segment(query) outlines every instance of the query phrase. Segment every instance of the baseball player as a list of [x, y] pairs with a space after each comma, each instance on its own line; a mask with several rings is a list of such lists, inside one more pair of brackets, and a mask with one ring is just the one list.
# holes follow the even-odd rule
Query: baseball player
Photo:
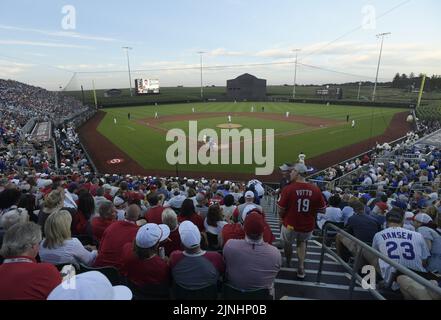
[[231, 123], [232, 122], [232, 118], [231, 115], [228, 115], [228, 123]]
[[298, 156], [299, 163], [304, 164], [305, 164], [305, 160], [306, 156], [303, 152], [300, 152], [300, 154]]
[[209, 143], [209, 150], [213, 150], [215, 148], [216, 144], [213, 138], [211, 136], [209, 139], [208, 145]]
[[290, 112], [288, 111], [286, 111], [286, 116], [285, 114], [286, 118], [289, 118]]
[[290, 265], [292, 254], [292, 243], [296, 241], [298, 260], [297, 278], [301, 279], [305, 278], [304, 262], [306, 255], [307, 240], [309, 240], [315, 227], [317, 212], [324, 212], [326, 204], [320, 189], [315, 185], [306, 182], [307, 168], [304, 164], [297, 163], [294, 167], [289, 167], [291, 182], [283, 188], [278, 203], [280, 220], [282, 221], [281, 234], [281, 240], [284, 245], [285, 255], [288, 268]]
[[[396, 262], [401, 265], [417, 272], [427, 272], [423, 265], [426, 259], [430, 256], [430, 252], [424, 239], [420, 233], [403, 228], [404, 218], [404, 213], [401, 209], [395, 208], [386, 213], [386, 218], [387, 228], [375, 234], [372, 244], [372, 247]], [[393, 280], [396, 269], [380, 259], [378, 263], [383, 278], [386, 283], [390, 283]]]
[[254, 112], [254, 106], [251, 107], [251, 112]]
[[158, 113], [159, 112], [155, 111], [155, 115], [154, 118], [157, 119], [159, 118]]
[[115, 126], [117, 123], [116, 117], [115, 116], [113, 119]]
[[355, 120], [352, 120], [352, 122], [351, 127], [354, 128], [355, 128]]
[[192, 107], [192, 113], [195, 113], [195, 109], [196, 108]]

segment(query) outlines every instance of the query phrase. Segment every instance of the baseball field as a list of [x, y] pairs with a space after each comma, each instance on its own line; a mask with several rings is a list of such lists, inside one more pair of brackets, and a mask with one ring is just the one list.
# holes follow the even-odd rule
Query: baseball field
[[[172, 165], [167, 162], [166, 154], [173, 141], [166, 141], [167, 132], [171, 129], [181, 129], [189, 142], [189, 121], [196, 121], [198, 133], [203, 129], [214, 129], [220, 138], [221, 128], [256, 129], [262, 129], [264, 136], [269, 128], [275, 131], [259, 141], [254, 139], [252, 143], [262, 143], [264, 152], [270, 136], [274, 139], [274, 168], [285, 162], [294, 162], [300, 152], [306, 153], [306, 163], [317, 168], [323, 168], [372, 148], [376, 142], [391, 141], [404, 135], [410, 127], [405, 120], [408, 113], [405, 109], [314, 104], [257, 102], [213, 102], [211, 103], [194, 103], [115, 108], [104, 109], [79, 130], [82, 140], [99, 170], [103, 172], [118, 173], [124, 172], [154, 175], [175, 175], [176, 171], [183, 176], [240, 178], [254, 175], [256, 164], [206, 164], [188, 164], [189, 154], [185, 154], [187, 164]], [[272, 174], [262, 180], [274, 180], [277, 176], [277, 170]], [[199, 149], [204, 144], [199, 137], [195, 137]], [[221, 140], [214, 146], [222, 150]]]

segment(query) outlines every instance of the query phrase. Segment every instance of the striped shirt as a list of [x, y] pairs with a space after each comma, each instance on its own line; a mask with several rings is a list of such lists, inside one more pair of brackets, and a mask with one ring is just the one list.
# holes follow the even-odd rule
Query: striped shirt
[[[401, 265], [415, 271], [424, 272], [428, 271], [423, 267], [423, 260], [426, 260], [430, 255], [427, 245], [422, 235], [416, 232], [405, 229], [401, 227], [391, 227], [377, 233], [374, 237], [372, 247], [396, 262]], [[380, 259], [379, 264], [383, 278], [387, 283], [396, 269]]]

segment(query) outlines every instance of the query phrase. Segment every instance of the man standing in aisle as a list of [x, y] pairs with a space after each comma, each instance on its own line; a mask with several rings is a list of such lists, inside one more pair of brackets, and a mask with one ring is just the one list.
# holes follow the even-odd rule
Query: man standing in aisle
[[307, 173], [307, 167], [303, 164], [297, 163], [291, 170], [290, 176], [291, 180], [290, 184], [283, 188], [280, 199], [278, 203], [279, 211], [279, 216], [282, 223], [281, 232], [281, 240], [284, 245], [285, 256], [287, 261], [287, 267], [290, 266], [293, 248], [292, 247], [293, 242], [296, 241], [298, 260], [297, 278], [304, 279], [305, 275], [304, 263], [306, 255], [307, 240], [311, 238], [316, 222], [316, 216], [318, 212], [324, 212], [326, 205], [321, 192], [317, 186], [306, 182], [305, 180]]

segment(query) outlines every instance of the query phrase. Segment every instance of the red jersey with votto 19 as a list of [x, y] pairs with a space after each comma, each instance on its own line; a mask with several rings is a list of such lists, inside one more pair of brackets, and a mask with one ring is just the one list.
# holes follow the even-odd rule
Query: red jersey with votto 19
[[325, 210], [326, 204], [322, 194], [319, 188], [312, 184], [304, 182], [291, 182], [290, 184], [284, 187], [278, 204], [279, 207], [286, 210], [283, 216], [283, 224], [286, 228], [294, 230], [298, 232], [310, 232], [314, 230], [317, 211]]

